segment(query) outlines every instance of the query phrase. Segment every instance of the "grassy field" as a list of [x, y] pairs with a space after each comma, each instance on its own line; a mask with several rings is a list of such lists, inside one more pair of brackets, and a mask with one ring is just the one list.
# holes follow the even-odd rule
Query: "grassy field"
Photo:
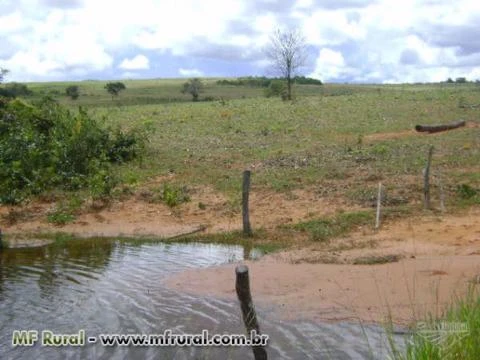
[[[302, 189], [322, 197], [341, 200], [357, 209], [325, 218], [313, 218], [283, 227], [285, 237], [293, 238], [301, 232], [307, 233], [312, 241], [323, 242], [345, 234], [359, 226], [374, 223], [374, 213], [371, 208], [375, 201], [379, 181], [386, 189], [384, 201], [385, 217], [404, 216], [422, 209], [423, 181], [422, 174], [429, 147], [434, 146], [432, 169], [432, 198], [434, 208], [439, 208], [440, 188], [444, 190], [447, 209], [480, 203], [480, 87], [475, 84], [376, 85], [344, 85], [336, 84], [295, 86], [295, 101], [283, 101], [279, 98], [265, 98], [262, 88], [216, 85], [217, 79], [205, 79], [206, 87], [198, 102], [192, 102], [190, 96], [181, 94], [183, 79], [124, 81], [127, 89], [114, 99], [104, 90], [105, 81], [86, 81], [75, 83], [32, 83], [27, 85], [34, 93], [29, 102], [48, 94], [75, 112], [80, 105], [96, 118], [105, 118], [106, 124], [126, 128], [143, 127], [148, 129], [149, 139], [145, 157], [132, 163], [115, 165], [115, 172], [123, 185], [122, 196], [150, 186], [149, 181], [156, 178], [176, 190], [198, 186], [211, 187], [228, 198], [232, 207], [240, 211], [242, 170], [252, 169], [252, 191], [259, 192], [293, 194], [294, 190]], [[464, 128], [431, 135], [415, 133], [414, 125], [445, 124], [461, 119], [468, 122]], [[227, 233], [194, 237], [195, 241], [237, 242], [240, 233]], [[65, 88], [70, 85], [79, 85], [81, 97], [74, 101], [65, 96]], [[53, 223], [69, 222], [69, 212], [59, 207], [61, 212], [50, 214]], [[442, 358], [441, 353], [436, 357], [427, 349], [423, 358], [409, 347], [407, 359]], [[65, 208], [82, 206], [76, 195], [66, 194]], [[464, 321], [461, 304], [458, 311], [452, 310], [449, 320]], [[478, 323], [478, 300], [472, 308]], [[382, 262], [384, 258], [370, 258], [367, 263]], [[475, 339], [468, 338], [475, 348], [477, 358], [478, 345]], [[427, 346], [418, 338], [417, 349]], [[256, 236], [268, 237], [260, 228]], [[158, 192], [158, 180], [150, 190]], [[472, 324], [476, 333], [479, 324]]]
[[[134, 187], [151, 177], [175, 174], [174, 181], [179, 185], [210, 185], [229, 196], [237, 198], [243, 169], [252, 167], [254, 187], [283, 192], [301, 188], [308, 188], [326, 196], [343, 196], [354, 202], [368, 202], [375, 192], [378, 181], [383, 181], [392, 202], [404, 203], [421, 198], [421, 175], [429, 145], [435, 146], [433, 161], [434, 190], [440, 177], [448, 194], [447, 201], [455, 201], [459, 184], [465, 184], [475, 190], [480, 188], [479, 160], [480, 156], [480, 128], [466, 128], [434, 135], [417, 134], [411, 131], [416, 124], [439, 124], [461, 119], [479, 125], [480, 86], [473, 84], [383, 85], [303, 85], [295, 87], [296, 101], [285, 102], [278, 98], [264, 98], [262, 88], [216, 85], [216, 79], [205, 79], [206, 88], [199, 99], [208, 98], [212, 101], [191, 102], [191, 96], [180, 94], [182, 79], [124, 81], [127, 89], [114, 99], [104, 89], [105, 81], [85, 81], [77, 83], [32, 83], [27, 85], [34, 91], [34, 98], [48, 93], [73, 110], [83, 105], [96, 117], [106, 117], [108, 123], [124, 127], [147, 126], [151, 135], [147, 157], [141, 162], [118, 168], [124, 182]], [[79, 85], [81, 96], [76, 102], [64, 96], [64, 89], [71, 84]]]

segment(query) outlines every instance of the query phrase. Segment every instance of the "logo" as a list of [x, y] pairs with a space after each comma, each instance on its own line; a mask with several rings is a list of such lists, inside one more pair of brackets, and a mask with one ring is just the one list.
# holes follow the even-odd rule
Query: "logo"
[[443, 359], [447, 359], [456, 355], [453, 352], [455, 347], [462, 339], [468, 335], [469, 331], [468, 323], [450, 322], [441, 321], [432, 323], [421, 322], [417, 323], [416, 334], [428, 342], [437, 346], [438, 347]]

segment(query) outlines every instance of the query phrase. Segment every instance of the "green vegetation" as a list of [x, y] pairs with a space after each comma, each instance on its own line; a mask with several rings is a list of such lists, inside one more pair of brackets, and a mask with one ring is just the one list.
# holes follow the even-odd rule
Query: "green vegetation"
[[80, 95], [79, 91], [79, 87], [76, 85], [71, 85], [67, 87], [65, 91], [67, 96], [71, 98], [73, 100], [77, 100]]
[[164, 184], [162, 191], [162, 199], [168, 206], [173, 207], [178, 205], [182, 203], [190, 201], [190, 198], [188, 194], [188, 190], [185, 186], [183, 187], [172, 186], [168, 184]]
[[[284, 79], [280, 78], [254, 77], [250, 76], [248, 77], [241, 77], [233, 79], [225, 79], [217, 80], [217, 85], [232, 86], [238, 86], [259, 87], [268, 88], [272, 82], [278, 80], [284, 82]], [[295, 76], [292, 80], [295, 84], [302, 85], [322, 85], [322, 82], [320, 80], [307, 77], [303, 76]]]
[[272, 80], [269, 85], [265, 90], [265, 97], [280, 96], [283, 100], [287, 100], [287, 92], [286, 94], [287, 88], [285, 82], [282, 80]]
[[9, 70], [8, 69], [0, 68], [0, 84], [2, 83], [5, 77], [9, 72]]
[[120, 82], [110, 82], [105, 85], [105, 88], [107, 91], [112, 97], [112, 99], [116, 96], [118, 96], [120, 92], [126, 89], [126, 87], [124, 83]]
[[7, 84], [0, 88], [0, 97], [12, 98], [21, 97], [25, 97], [30, 96], [34, 93], [27, 87], [27, 85], [14, 82]]
[[[33, 93], [16, 93], [20, 99], [0, 98], [0, 202], [17, 203], [25, 199], [55, 191], [65, 195], [48, 216], [50, 223], [61, 224], [74, 220], [85, 198], [102, 198], [114, 195], [131, 196], [142, 185], [153, 179], [169, 178], [145, 195], [148, 201], [161, 201], [170, 206], [179, 206], [190, 199], [189, 189], [199, 186], [210, 186], [227, 197], [226, 205], [238, 212], [240, 208], [241, 171], [252, 166], [252, 192], [283, 192], [295, 202], [295, 190], [303, 189], [315, 196], [332, 200], [341, 199], [348, 206], [363, 206], [363, 211], [341, 212], [329, 218], [314, 219], [281, 229], [268, 237], [275, 243], [264, 243], [265, 249], [271, 252], [287, 235], [304, 233], [310, 240], [323, 242], [361, 228], [373, 226], [376, 189], [380, 180], [385, 188], [382, 217], [406, 216], [421, 210], [422, 188], [422, 171], [430, 144], [434, 146], [431, 188], [433, 206], [437, 204], [441, 187], [444, 191], [447, 210], [459, 205], [480, 204], [480, 142], [477, 107], [463, 105], [480, 104], [480, 87], [473, 83], [458, 82], [417, 85], [355, 85], [295, 83], [296, 101], [282, 101], [276, 97], [264, 98], [264, 90], [273, 83], [262, 78], [202, 79], [203, 90], [196, 103], [180, 93], [186, 79], [124, 81], [128, 89], [118, 101], [112, 102], [102, 81], [32, 83], [24, 86]], [[445, 316], [448, 321], [468, 322], [470, 332], [451, 353], [458, 359], [479, 358], [480, 299], [470, 298], [461, 302]], [[256, 245], [266, 237], [263, 230], [254, 229], [254, 238], [246, 240], [240, 232], [189, 236], [175, 241], [196, 241], [230, 243], [247, 242]], [[440, 359], [445, 350], [415, 334], [406, 354], [397, 359]], [[453, 119], [464, 119], [472, 126], [433, 135], [416, 134], [412, 130], [415, 125], [449, 123]], [[74, 103], [64, 95], [68, 86], [80, 86], [83, 94]], [[358, 263], [379, 263], [396, 260], [388, 257], [357, 258]], [[13, 210], [3, 217], [12, 224], [27, 214]], [[204, 203], [198, 203], [199, 210], [209, 209]], [[0, 90], [8, 89], [11, 84], [1, 84]]]
[[294, 225], [293, 228], [308, 233], [312, 241], [326, 241], [332, 238], [346, 234], [356, 228], [367, 225], [371, 225], [373, 222], [374, 216], [373, 212], [361, 211], [356, 212], [340, 213], [333, 217], [329, 218], [312, 220], [307, 222], [304, 222]]
[[203, 90], [204, 86], [202, 82], [199, 78], [193, 78], [184, 83], [181, 92], [183, 94], [189, 94], [193, 97], [193, 101], [198, 101], [199, 95]]
[[35, 106], [20, 100], [2, 100], [0, 110], [0, 191], [0, 202], [14, 204], [19, 202], [32, 195], [37, 195], [56, 187], [74, 191], [88, 187], [94, 197], [108, 196], [116, 181], [111, 168], [112, 164], [131, 160], [140, 154], [144, 139], [133, 131], [126, 132], [102, 126], [100, 122], [94, 119], [82, 107], [76, 112], [69, 111], [50, 98], [45, 98]]
[[[429, 146], [434, 144], [432, 190], [434, 205], [438, 200], [439, 184], [437, 174], [441, 175], [447, 208], [479, 197], [465, 199], [456, 188], [460, 183], [475, 189], [480, 188], [478, 173], [479, 144], [478, 127], [467, 127], [435, 135], [416, 134], [410, 130], [417, 124], [449, 123], [454, 119], [462, 119], [472, 123], [478, 122], [477, 110], [473, 107], [458, 108], [459, 98], [467, 104], [480, 104], [480, 88], [473, 83], [459, 84], [393, 85], [350, 85], [326, 84], [321, 86], [296, 84], [295, 88], [296, 100], [292, 102], [263, 97], [264, 88], [246, 83], [242, 85], [217, 85], [218, 81], [245, 81], [241, 79], [202, 79], [203, 92], [197, 97], [212, 100], [191, 103], [191, 97], [179, 94], [186, 79], [124, 81], [128, 91], [118, 101], [112, 102], [101, 81], [86, 81], [79, 83], [29, 83], [28, 88], [33, 91], [28, 101], [39, 101], [48, 93], [69, 110], [71, 122], [82, 116], [77, 107], [88, 108], [88, 118], [104, 129], [110, 129], [109, 137], [117, 140], [104, 153], [108, 164], [115, 167], [115, 177], [107, 177], [107, 173], [97, 172], [81, 185], [100, 193], [115, 190], [117, 182], [131, 184], [133, 189], [151, 178], [170, 175], [169, 186], [211, 186], [228, 197], [230, 203], [239, 206], [237, 199], [241, 181], [241, 170], [252, 165], [256, 166], [252, 176], [253, 191], [269, 191], [290, 192], [296, 189], [305, 189], [323, 197], [341, 197], [353, 204], [371, 206], [379, 180], [386, 186], [386, 200], [392, 209], [412, 207], [422, 196], [422, 171]], [[83, 94], [74, 103], [64, 95], [67, 86], [80, 86]], [[148, 134], [147, 148], [135, 140]], [[142, 151], [146, 154], [141, 161], [130, 162]], [[27, 193], [37, 194], [36, 186], [29, 185]], [[65, 180], [61, 179], [54, 184], [67, 189], [76, 187], [60, 185]], [[94, 131], [89, 138], [98, 136], [99, 132]], [[53, 178], [58, 178], [60, 172], [55, 170]], [[34, 150], [23, 142], [25, 149]]]
[[480, 298], [477, 292], [472, 288], [466, 298], [457, 300], [444, 315], [438, 318], [430, 316], [423, 322], [413, 330], [413, 334], [408, 338], [405, 351], [400, 351], [397, 345], [390, 339], [391, 351], [395, 360], [419, 360], [417, 359], [434, 360], [454, 359], [463, 360], [475, 360], [480, 358]]

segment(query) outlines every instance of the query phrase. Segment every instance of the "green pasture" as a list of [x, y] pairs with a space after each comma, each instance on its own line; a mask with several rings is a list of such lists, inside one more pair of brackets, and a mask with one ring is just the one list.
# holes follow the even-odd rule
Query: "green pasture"
[[[442, 124], [462, 119], [474, 124], [480, 124], [480, 87], [475, 84], [377, 85], [298, 85], [294, 88], [295, 100], [290, 102], [262, 96], [264, 89], [258, 87], [217, 85], [217, 79], [204, 79], [205, 87], [198, 102], [191, 102], [191, 96], [182, 94], [181, 90], [184, 79], [162, 79], [158, 80], [125, 80], [126, 90], [114, 99], [104, 88], [106, 81], [94, 81], [46, 83], [31, 83], [27, 85], [34, 93], [32, 101], [47, 93], [74, 111], [80, 106], [86, 108], [92, 116], [106, 119], [107, 124], [128, 128], [143, 126], [149, 131], [149, 142], [146, 156], [140, 161], [119, 166], [117, 172], [128, 186], [136, 187], [150, 178], [174, 174], [171, 181], [180, 185], [209, 185], [238, 200], [242, 169], [253, 168], [253, 187], [285, 192], [307, 186], [323, 196], [341, 195], [355, 202], [366, 200], [377, 186], [378, 181], [382, 181], [392, 196], [408, 200], [421, 199], [421, 173], [425, 163], [428, 146], [435, 145], [433, 162], [434, 190], [440, 179], [449, 195], [447, 201], [454, 201], [458, 184], [465, 183], [475, 189], [479, 189], [480, 128], [467, 128], [431, 135], [409, 132], [417, 124]], [[72, 84], [80, 86], [79, 100], [71, 100], [65, 94], [65, 87]], [[371, 138], [372, 134], [388, 133], [385, 137]]]

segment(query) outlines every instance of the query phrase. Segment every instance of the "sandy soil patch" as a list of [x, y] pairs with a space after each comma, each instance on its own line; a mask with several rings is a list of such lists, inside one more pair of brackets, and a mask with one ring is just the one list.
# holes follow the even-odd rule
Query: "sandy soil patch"
[[[203, 227], [206, 233], [212, 233], [242, 229], [242, 221], [239, 206], [234, 206], [221, 194], [208, 187], [199, 187], [192, 189], [190, 202], [171, 208], [162, 203], [152, 203], [142, 198], [140, 193], [128, 200], [114, 202], [103, 208], [86, 211], [78, 215], [73, 223], [57, 226], [47, 221], [47, 214], [54, 209], [55, 203], [31, 204], [16, 208], [0, 207], [1, 225], [4, 232], [19, 233], [52, 232], [60, 231], [74, 234], [81, 237], [104, 236], [151, 236], [167, 238], [190, 232]], [[323, 198], [312, 191], [296, 190], [288, 194], [253, 190], [250, 196], [251, 222], [253, 227], [271, 229], [280, 224], [294, 223], [307, 218], [334, 214], [338, 209], [355, 209], [344, 201]], [[15, 222], [8, 222], [9, 214], [13, 209], [17, 214]]]
[[[359, 319], [369, 322], [381, 322], [390, 314], [396, 323], [407, 324], [416, 319], [422, 319], [426, 313], [439, 314], [458, 296], [463, 296], [480, 273], [480, 209], [474, 209], [464, 216], [426, 218], [419, 221], [401, 221], [383, 229], [375, 234], [357, 234], [342, 241], [354, 238], [358, 242], [376, 240], [375, 245], [369, 248], [326, 251], [320, 245], [271, 255], [254, 262], [246, 262], [250, 269], [254, 301], [263, 308], [272, 309], [285, 318], [306, 318], [322, 320], [352, 320]], [[221, 267], [183, 272], [167, 280], [167, 285], [178, 290], [205, 296], [225, 297], [232, 300], [236, 298], [234, 287], [235, 282], [234, 271], [236, 264], [230, 264]], [[398, 262], [379, 265], [352, 265], [351, 261], [360, 256], [369, 256], [376, 254], [401, 254], [404, 258]], [[325, 253], [337, 253], [343, 264], [323, 264]]]

